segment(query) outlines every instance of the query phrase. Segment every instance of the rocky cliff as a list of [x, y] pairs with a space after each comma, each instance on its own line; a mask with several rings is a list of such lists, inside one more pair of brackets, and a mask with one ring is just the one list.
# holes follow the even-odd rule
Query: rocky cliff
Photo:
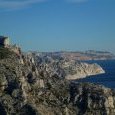
[[67, 58], [63, 57], [64, 58], [57, 56], [59, 57], [55, 57], [55, 58], [51, 56], [38, 55], [35, 53], [31, 53], [27, 54], [27, 57], [31, 57], [31, 60], [35, 60], [35, 64], [36, 63], [38, 68], [41, 68], [45, 73], [45, 71], [52, 74], [50, 76], [58, 74], [57, 75], [59, 76], [69, 80], [73, 80], [88, 77], [86, 76], [101, 74], [105, 73], [105, 72], [99, 65], [95, 63], [96, 64], [89, 64], [74, 60], [65, 59]]
[[[41, 58], [31, 55], [30, 53], [29, 55], [21, 54], [20, 56], [12, 52], [7, 49], [2, 49], [1, 53], [0, 64], [0, 114], [3, 115], [114, 115], [115, 113], [115, 91], [98, 85], [87, 83], [77, 83], [69, 81], [62, 76], [60, 76], [65, 74], [54, 73], [56, 72], [51, 73], [56, 69], [54, 69], [49, 71], [49, 69], [50, 65], [58, 66], [56, 65], [58, 64], [54, 65], [55, 61], [51, 65], [49, 61], [50, 60], [41, 60]], [[65, 66], [59, 70], [63, 73], [63, 68], [66, 66], [62, 64], [62, 65], [58, 67]], [[2, 52], [7, 52], [5, 53]], [[36, 62], [37, 59], [37, 64]]]

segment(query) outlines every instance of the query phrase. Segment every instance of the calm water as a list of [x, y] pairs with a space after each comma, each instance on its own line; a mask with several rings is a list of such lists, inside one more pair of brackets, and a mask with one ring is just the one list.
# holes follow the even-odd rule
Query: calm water
[[88, 77], [84, 79], [78, 80], [76, 81], [85, 82], [93, 82], [98, 84], [102, 84], [106, 86], [106, 87], [115, 88], [115, 60], [108, 60], [106, 61], [86, 61], [89, 63], [96, 63], [100, 65], [105, 71], [107, 73], [104, 74], [92, 76]]

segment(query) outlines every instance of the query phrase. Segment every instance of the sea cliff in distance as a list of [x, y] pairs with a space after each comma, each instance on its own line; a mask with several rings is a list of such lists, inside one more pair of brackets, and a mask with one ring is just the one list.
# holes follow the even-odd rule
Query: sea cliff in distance
[[69, 60], [115, 60], [115, 55], [113, 53], [105, 51], [99, 51], [89, 50], [84, 52], [78, 51], [73, 51], [75, 52], [70, 51], [66, 51], [52, 52], [34, 52], [37, 53], [40, 55], [48, 56], [52, 57], [56, 58], [54, 57], [59, 58], [57, 57], [61, 58], [59, 57], [65, 58]]

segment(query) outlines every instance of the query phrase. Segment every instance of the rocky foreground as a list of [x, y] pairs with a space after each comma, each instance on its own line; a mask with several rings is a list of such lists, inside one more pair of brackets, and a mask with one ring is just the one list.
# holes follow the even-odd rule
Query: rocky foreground
[[[53, 59], [44, 58], [42, 61], [42, 58], [36, 57], [36, 55], [27, 54], [27, 55], [22, 54], [18, 55], [6, 49], [2, 49], [2, 51], [0, 54], [0, 114], [3, 115], [115, 115], [115, 91], [111, 89], [101, 86], [89, 83], [80, 83], [72, 82], [69, 80], [65, 79], [68, 73], [67, 72], [72, 69], [71, 68], [71, 63], [68, 69], [68, 63], [66, 67], [65, 64], [66, 65], [64, 60], [59, 60], [63, 62], [60, 63], [55, 61], [49, 61]], [[72, 67], [79, 65], [74, 63], [75, 65]], [[81, 63], [78, 64], [80, 64], [84, 67]], [[75, 71], [71, 73], [73, 74]], [[64, 68], [67, 67], [67, 69]]]

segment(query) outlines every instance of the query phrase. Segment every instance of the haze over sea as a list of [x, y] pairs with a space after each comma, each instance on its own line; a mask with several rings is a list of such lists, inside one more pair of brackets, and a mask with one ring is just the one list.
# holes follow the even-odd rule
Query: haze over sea
[[89, 63], [96, 63], [100, 65], [100, 67], [101, 65], [104, 70], [105, 70], [105, 74], [96, 75], [88, 77], [84, 79], [78, 80], [76, 81], [82, 82], [80, 81], [85, 82], [92, 82], [97, 84], [101, 84], [107, 87], [111, 88], [115, 88], [115, 60], [101, 60], [99, 61], [86, 61]]

